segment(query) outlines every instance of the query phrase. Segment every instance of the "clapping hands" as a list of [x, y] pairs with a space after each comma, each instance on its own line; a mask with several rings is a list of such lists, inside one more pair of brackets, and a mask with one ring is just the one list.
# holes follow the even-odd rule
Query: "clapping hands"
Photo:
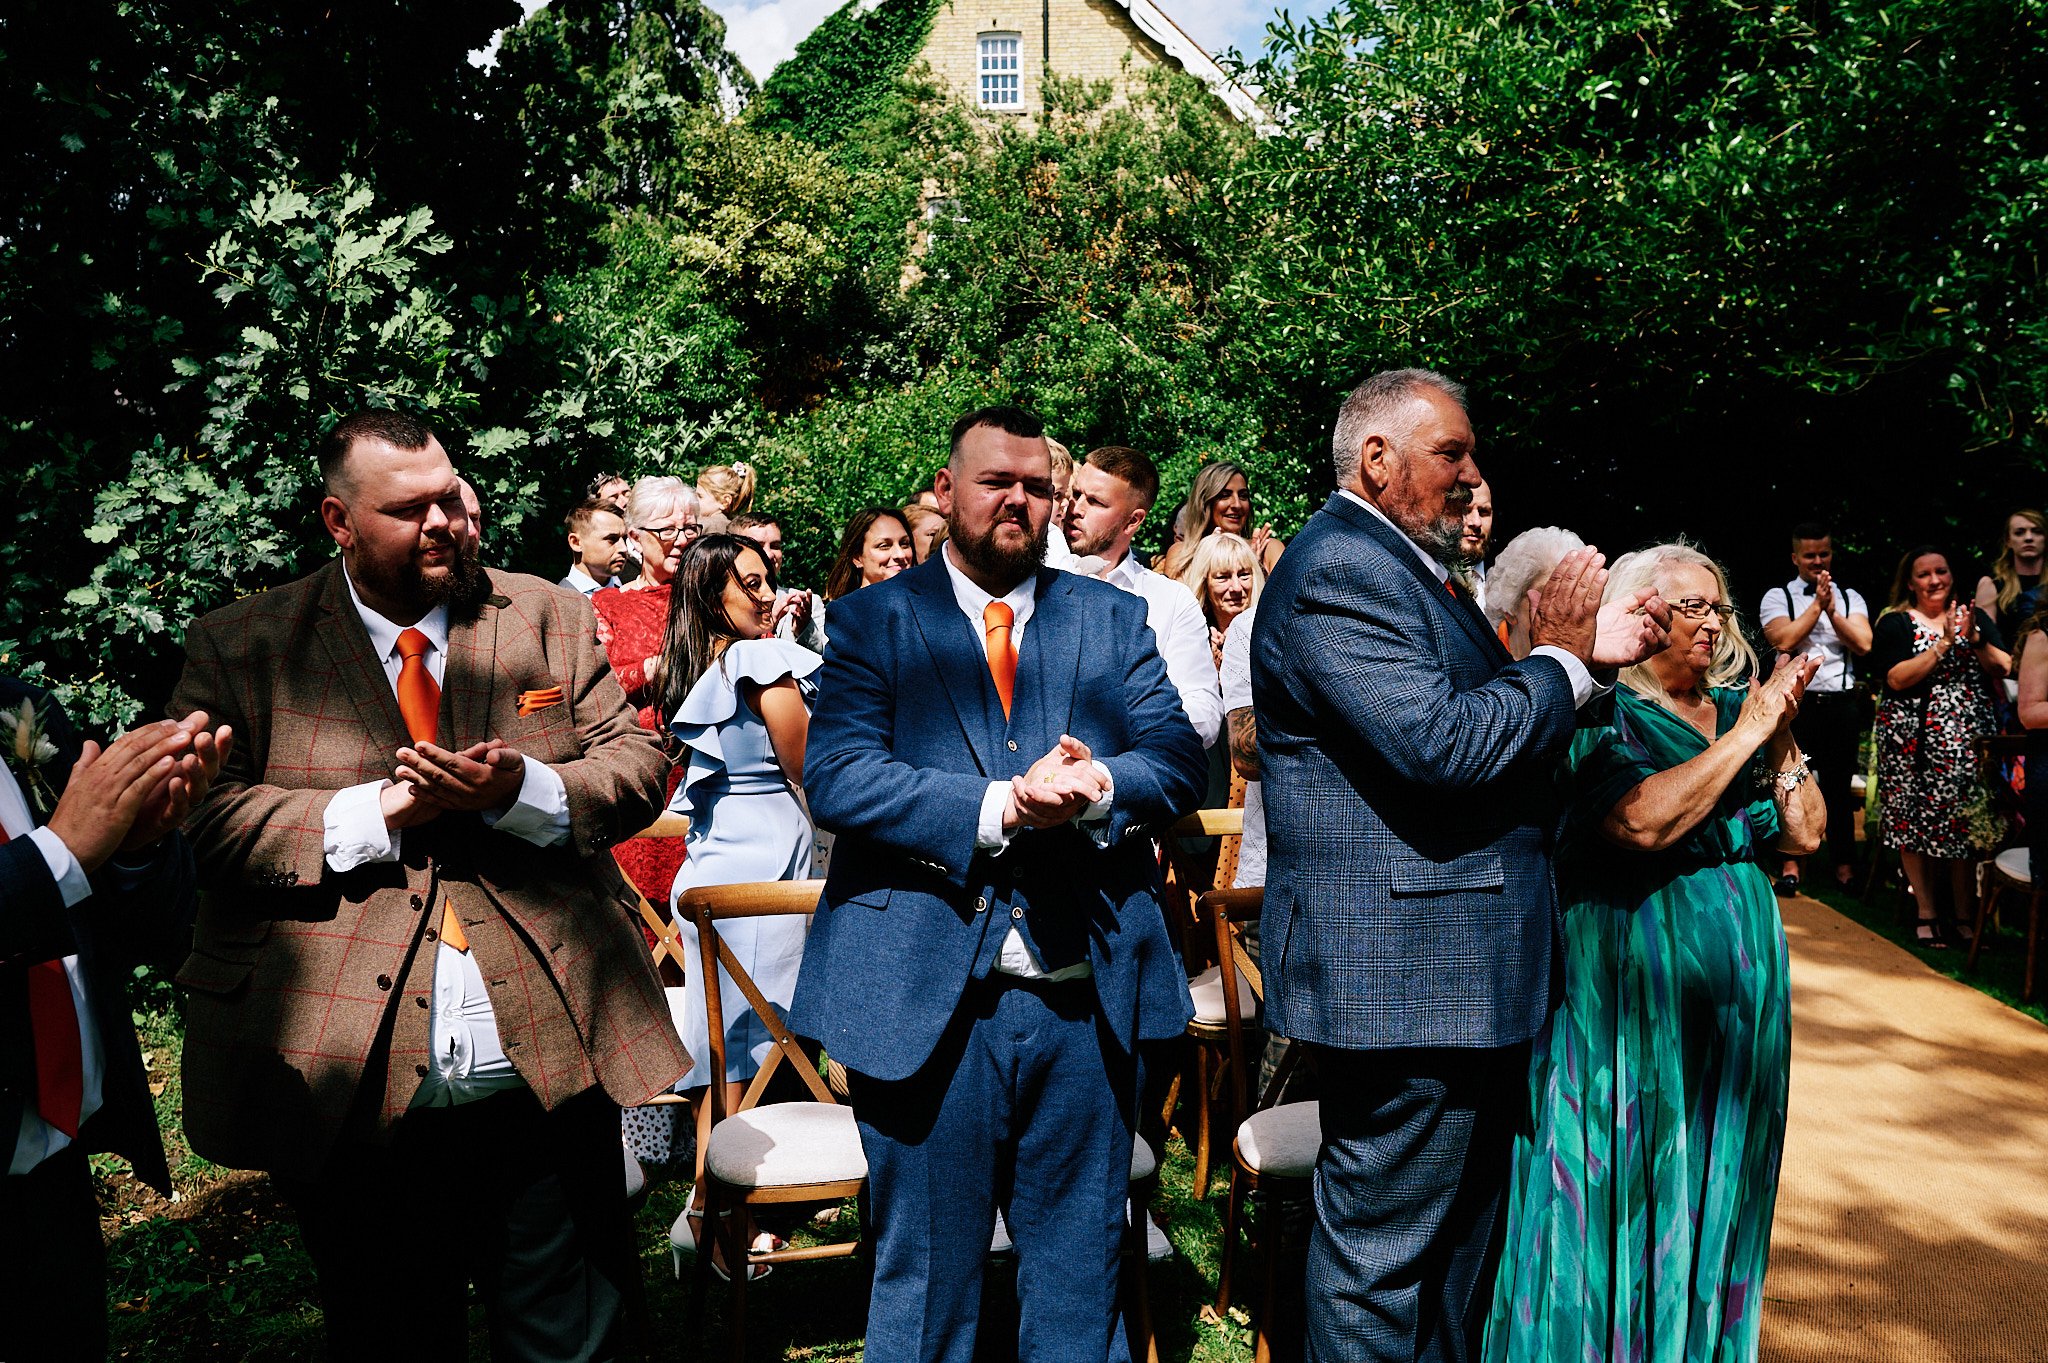
[[1530, 633], [1532, 645], [1560, 647], [1595, 668], [1617, 668], [1639, 663], [1665, 647], [1671, 611], [1654, 590], [1646, 589], [1602, 606], [1601, 602], [1608, 580], [1604, 556], [1589, 545], [1565, 554], [1542, 587], [1530, 589], [1533, 616]]
[[1761, 740], [1788, 734], [1807, 685], [1818, 670], [1820, 658], [1807, 654], [1794, 658], [1780, 655], [1770, 677], [1753, 677], [1737, 723], [1750, 728]]
[[1018, 827], [1049, 828], [1071, 821], [1108, 792], [1108, 787], [1093, 762], [1088, 745], [1069, 735], [1062, 735], [1056, 747], [1032, 764], [1024, 775], [1013, 778], [1004, 820], [1005, 831], [1015, 831]]
[[48, 825], [89, 875], [116, 853], [135, 850], [154, 842], [180, 823], [208, 789], [231, 745], [232, 733], [227, 726], [209, 730], [206, 713], [197, 711], [182, 721], [160, 721], [138, 727], [105, 746], [86, 740]]

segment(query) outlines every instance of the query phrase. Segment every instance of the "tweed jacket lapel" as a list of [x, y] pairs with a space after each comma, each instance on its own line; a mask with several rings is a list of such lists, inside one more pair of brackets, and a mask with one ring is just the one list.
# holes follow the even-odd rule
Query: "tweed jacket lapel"
[[[945, 693], [956, 714], [982, 775], [1008, 769], [1009, 763], [996, 761], [1006, 726], [987, 663], [985, 647], [969, 625], [954, 596], [945, 566], [937, 554], [904, 575], [913, 603], [912, 616], [941, 679]], [[1032, 632], [1026, 629], [1027, 646]]]
[[393, 689], [352, 600], [341, 562], [338, 558], [319, 571], [327, 575], [319, 594], [320, 608], [328, 618], [325, 627], [316, 631], [319, 646], [325, 649], [366, 731], [386, 754], [391, 754], [410, 741]]
[[491, 715], [496, 683], [501, 670], [497, 663], [498, 627], [506, 597], [492, 594], [473, 617], [450, 617], [448, 654], [442, 685], [442, 746], [457, 751], [492, 736]]
[[1489, 629], [1468, 596], [1455, 596], [1422, 564], [1415, 546], [1389, 524], [1340, 494], [1332, 494], [1324, 509], [1373, 539], [1415, 578], [1434, 607], [1450, 617], [1497, 669], [1511, 660], [1495, 634]]
[[1076, 576], [1056, 569], [1040, 569], [1032, 617], [1020, 646], [1017, 686], [1009, 729], [1012, 735], [1021, 735], [1019, 756], [1026, 764], [1049, 752], [1062, 734], [1071, 731], [1082, 642], [1073, 607], [1072, 597]]

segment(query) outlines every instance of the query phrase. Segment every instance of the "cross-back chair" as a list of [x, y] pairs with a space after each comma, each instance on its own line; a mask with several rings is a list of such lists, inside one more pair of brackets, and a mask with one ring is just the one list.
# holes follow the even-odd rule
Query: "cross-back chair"
[[[699, 959], [694, 964], [704, 982], [710, 1055], [700, 1059], [709, 1081], [703, 1106], [710, 1113], [698, 1160], [704, 1195], [705, 1240], [699, 1246], [692, 1301], [701, 1304], [716, 1245], [730, 1266], [732, 1359], [744, 1358], [747, 1280], [752, 1266], [852, 1256], [860, 1249], [854, 1241], [751, 1252], [743, 1241], [741, 1209], [761, 1205], [839, 1201], [863, 1193], [867, 1168], [851, 1108], [837, 1102], [800, 1045], [719, 934], [718, 923], [736, 918], [816, 912], [822, 880], [755, 883], [690, 889], [677, 898], [677, 915], [690, 914], [699, 934]], [[726, 1024], [719, 978], [721, 966], [772, 1037], [771, 1051], [732, 1111], [726, 1111]], [[787, 1062], [811, 1094], [811, 1101], [759, 1104], [775, 1072]]]
[[[1206, 1196], [1210, 1173], [1214, 1111], [1224, 1070], [1226, 1016], [1220, 939], [1202, 906], [1209, 892], [1228, 889], [1236, 874], [1237, 856], [1243, 833], [1242, 782], [1233, 781], [1234, 808], [1200, 810], [1177, 822], [1167, 840], [1169, 881], [1178, 883], [1184, 962], [1194, 973], [1189, 983], [1195, 1014], [1186, 1031], [1192, 1043], [1189, 1079], [1196, 1111], [1191, 1142], [1196, 1156], [1195, 1196]], [[1180, 850], [1180, 838], [1208, 837], [1217, 840], [1211, 852], [1198, 856]], [[1240, 971], [1234, 1005], [1241, 1011], [1257, 1013], [1257, 1001], [1248, 994]], [[1183, 1082], [1177, 1077], [1168, 1095], [1166, 1114], [1169, 1124], [1179, 1102]], [[1234, 1111], [1245, 1110], [1240, 1101]]]

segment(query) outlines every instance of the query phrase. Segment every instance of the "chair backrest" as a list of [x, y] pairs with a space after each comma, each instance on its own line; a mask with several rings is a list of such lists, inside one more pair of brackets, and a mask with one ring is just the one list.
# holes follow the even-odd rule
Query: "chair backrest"
[[1264, 993], [1262, 972], [1243, 941], [1242, 924], [1257, 919], [1263, 907], [1263, 886], [1240, 889], [1214, 889], [1200, 896], [1196, 909], [1198, 916], [1214, 924], [1214, 942], [1225, 1014], [1225, 1042], [1236, 1113], [1250, 1113], [1248, 1104], [1246, 1027], [1240, 1004], [1238, 982], [1241, 977], [1262, 1006]]
[[[672, 963], [679, 984], [693, 968], [687, 960], [675, 923], [653, 906], [642, 891], [628, 878], [638, 901], [638, 912], [642, 922], [655, 939], [650, 953], [658, 974], [667, 983], [671, 977], [661, 969], [665, 962]], [[664, 813], [647, 828], [636, 834], [635, 838], [685, 838], [691, 822], [685, 815]]]
[[1180, 932], [1184, 962], [1190, 970], [1198, 970], [1209, 949], [1201, 918], [1196, 909], [1196, 897], [1211, 889], [1226, 888], [1225, 874], [1234, 875], [1236, 855], [1225, 857], [1220, 843], [1211, 843], [1197, 851], [1183, 847], [1183, 839], [1242, 839], [1244, 811], [1240, 808], [1199, 809], [1175, 822], [1164, 837], [1165, 870], [1162, 906], [1171, 928]]
[[822, 880], [761, 882], [699, 887], [684, 891], [677, 899], [677, 915], [690, 914], [698, 930], [700, 958], [695, 966], [703, 982], [710, 1056], [699, 1061], [708, 1065], [710, 1122], [714, 1126], [725, 1118], [726, 1028], [719, 976], [722, 967], [776, 1043], [744, 1094], [736, 1111], [754, 1108], [778, 1067], [788, 1060], [818, 1103], [832, 1104], [836, 1101], [775, 1010], [718, 933], [717, 922], [736, 918], [815, 913], [824, 884]]

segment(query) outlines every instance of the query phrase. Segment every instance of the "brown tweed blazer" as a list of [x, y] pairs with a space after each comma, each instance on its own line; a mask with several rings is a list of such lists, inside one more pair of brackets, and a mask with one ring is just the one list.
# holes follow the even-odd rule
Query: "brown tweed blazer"
[[[187, 630], [187, 664], [169, 711], [176, 718], [201, 708], [237, 732], [231, 759], [188, 824], [203, 888], [193, 952], [176, 977], [189, 992], [183, 1075], [186, 1130], [194, 1151], [225, 1166], [314, 1174], [343, 1137], [386, 1140], [425, 1075], [436, 934], [444, 901], [457, 911], [489, 988], [507, 1057], [549, 1109], [596, 1085], [624, 1106], [668, 1089], [689, 1067], [637, 928], [635, 902], [607, 850], [649, 823], [662, 805], [664, 758], [652, 735], [640, 728], [595, 639], [595, 618], [585, 598], [534, 577], [490, 571], [491, 594], [475, 620], [451, 623], [438, 741], [455, 749], [495, 736], [555, 768], [567, 789], [571, 840], [549, 849], [489, 828], [475, 815], [445, 815], [401, 834], [401, 860], [335, 873], [324, 862], [324, 814], [334, 791], [389, 776], [407, 736], [394, 694], [335, 562], [296, 582], [205, 615]], [[565, 701], [521, 719], [519, 693], [559, 686]]]

